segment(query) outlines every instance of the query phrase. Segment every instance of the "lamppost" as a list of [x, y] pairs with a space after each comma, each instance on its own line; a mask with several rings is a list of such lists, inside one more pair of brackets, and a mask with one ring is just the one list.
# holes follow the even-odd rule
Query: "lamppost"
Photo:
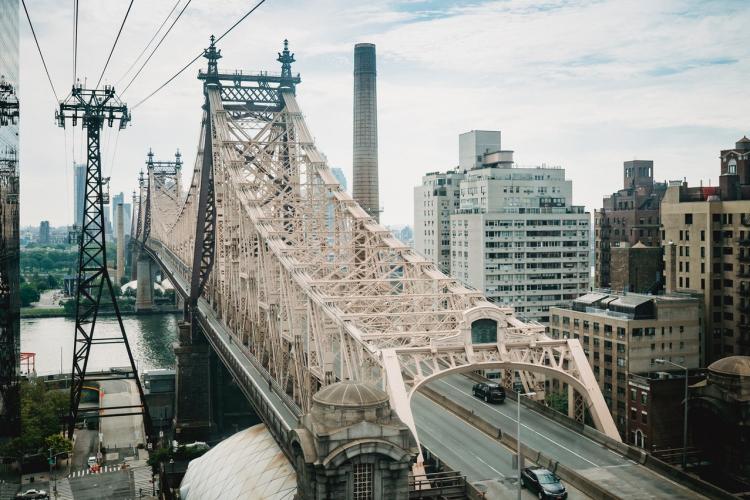
[[48, 460], [49, 466], [49, 473], [50, 479], [53, 479], [53, 491], [55, 498], [57, 498], [56, 475], [53, 476], [53, 465], [56, 465], [56, 461], [58, 456], [63, 455], [70, 453], [71, 452], [61, 452], [54, 455], [52, 454], [53, 448], [49, 448], [49, 456]]
[[521, 396], [531, 397], [535, 396], [536, 392], [531, 392], [523, 393], [519, 390], [517, 393], [517, 458], [518, 492], [517, 499], [521, 500], [522, 496], [521, 466], [522, 460], [521, 426], [521, 414], [520, 410], [521, 406]]
[[684, 411], [683, 434], [683, 443], [682, 466], [683, 470], [686, 470], [687, 462], [687, 448], [688, 414], [688, 368], [665, 359], [655, 359], [656, 364], [670, 364], [684, 370], [685, 374], [684, 401]]

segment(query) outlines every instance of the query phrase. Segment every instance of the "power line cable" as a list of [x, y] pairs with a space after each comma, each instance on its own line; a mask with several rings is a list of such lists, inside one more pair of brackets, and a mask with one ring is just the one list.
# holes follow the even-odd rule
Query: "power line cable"
[[79, 0], [74, 0], [74, 63], [73, 84], [75, 84], [76, 77], [77, 73], [77, 62], [78, 28], [78, 22], [79, 4]]
[[121, 97], [125, 93], [142, 71], [153, 56], [157, 49], [158, 49], [186, 9], [190, 4], [192, 0], [188, 0], [176, 17], [170, 26], [161, 38], [148, 57], [141, 66], [138, 71], [133, 77], [121, 93]]
[[[165, 87], [186, 70], [190, 66], [202, 56], [204, 52], [201, 52], [196, 56], [165, 82], [150, 94], [146, 97], [134, 105], [130, 110], [137, 108]], [[264, 3], [267, 0], [260, 0], [257, 4], [214, 41], [214, 43], [217, 43], [226, 36], [243, 21]]]
[[27, 7], [24, 0], [22, 0], [22, 4], [33, 36], [42, 62], [52, 90], [55, 97], [56, 102], [59, 102], [59, 99], [51, 79], [50, 74], [40, 47]]
[[95, 88], [97, 90], [105, 73], [121, 34], [134, 2], [134, 0], [130, 0], [129, 5], [122, 22], [115, 40], [104, 67]]
[[121, 81], [128, 75], [148, 49], [161, 31], [164, 26], [169, 19], [170, 18], [181, 1], [182, 0], [177, 0], [171, 10], [165, 18], [150, 40], [120, 79], [115, 84], [117, 87]]

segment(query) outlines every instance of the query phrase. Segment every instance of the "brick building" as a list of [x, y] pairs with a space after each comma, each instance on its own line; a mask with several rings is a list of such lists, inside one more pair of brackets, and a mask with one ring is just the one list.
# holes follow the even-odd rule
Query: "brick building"
[[706, 329], [705, 348], [708, 362], [735, 354], [750, 355], [750, 139], [744, 138], [736, 143], [735, 148], [721, 151], [721, 174], [719, 187], [688, 187], [686, 183], [677, 180], [670, 183], [661, 205], [662, 233], [665, 267], [665, 285], [667, 292], [678, 291], [695, 292], [703, 296], [706, 315]]
[[700, 340], [701, 336], [701, 300], [688, 295], [652, 296], [634, 294], [620, 295], [592, 292], [573, 300], [570, 307], [551, 307], [550, 335], [554, 338], [575, 338], [579, 339], [597, 380], [605, 400], [622, 435], [626, 435], [628, 377], [630, 373], [640, 373], [657, 369], [656, 358], [666, 358], [692, 368], [701, 366]]
[[[645, 246], [660, 247], [660, 234], [659, 229], [660, 219], [659, 206], [666, 189], [666, 183], [655, 183], [653, 175], [653, 161], [643, 160], [624, 161], [623, 172], [623, 188], [604, 199], [602, 209], [595, 212], [595, 287], [644, 293], [660, 290], [661, 262], [660, 256], [656, 262], [657, 270], [645, 280], [643, 276], [635, 278], [628, 273], [639, 268], [631, 267], [623, 269], [613, 264], [614, 248], [632, 248], [639, 242]], [[633, 256], [628, 255], [626, 259], [653, 259], [653, 252], [635, 252]], [[627, 284], [629, 288], [615, 288], [623, 284]], [[631, 250], [622, 250], [622, 254], [629, 254]]]

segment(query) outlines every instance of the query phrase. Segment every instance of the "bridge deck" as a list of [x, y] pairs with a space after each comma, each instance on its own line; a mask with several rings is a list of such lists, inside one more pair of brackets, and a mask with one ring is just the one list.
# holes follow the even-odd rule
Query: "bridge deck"
[[[608, 490], [625, 499], [642, 499], [705, 498], [674, 482], [574, 431], [526, 407], [521, 407], [522, 441], [533, 449], [542, 451], [546, 455], [575, 470], [584, 476], [601, 484]], [[509, 471], [513, 474], [510, 464], [512, 452], [479, 430], [463, 422], [425, 397], [415, 398], [413, 405], [416, 421], [425, 445], [453, 467], [460, 468], [470, 481], [488, 479], [487, 474], [494, 471], [505, 474]], [[471, 395], [472, 381], [461, 375], [452, 375], [431, 383], [430, 388], [454, 401], [502, 429], [505, 434], [516, 437], [516, 407], [513, 401], [497, 405], [489, 405]], [[449, 441], [450, 436], [456, 436], [457, 445], [453, 446]]]

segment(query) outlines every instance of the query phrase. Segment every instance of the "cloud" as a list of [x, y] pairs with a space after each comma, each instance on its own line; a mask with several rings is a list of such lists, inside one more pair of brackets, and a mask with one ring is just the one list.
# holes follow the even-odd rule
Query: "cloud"
[[[333, 166], [343, 167], [351, 183], [352, 91], [353, 44], [364, 41], [377, 43], [381, 195], [385, 223], [411, 223], [412, 190], [425, 172], [450, 168], [457, 163], [457, 134], [475, 128], [503, 129], [503, 142], [523, 164], [545, 163], [562, 165], [574, 182], [574, 201], [591, 209], [601, 205], [601, 198], [620, 187], [622, 162], [636, 157], [655, 160], [655, 173], [659, 179], [687, 177], [692, 182], [717, 176], [716, 154], [747, 131], [746, 78], [750, 71], [745, 31], [750, 15], [743, 2], [572, 0], [518, 0], [463, 2], [445, 0], [352, 2], [339, 0], [277, 2], [270, 0], [222, 42], [222, 67], [277, 71], [276, 54], [284, 38], [289, 38], [303, 81], [297, 93], [315, 139]], [[37, 224], [41, 218], [56, 224], [70, 223], [73, 177], [66, 163], [83, 158], [79, 130], [62, 132], [51, 123], [55, 104], [46, 82], [27, 27], [22, 27], [22, 224]], [[115, 163], [105, 159], [105, 171], [111, 171], [113, 192], [132, 191], [149, 146], [164, 158], [180, 147], [189, 166], [197, 145], [202, 96], [195, 74], [203, 59], [133, 113], [133, 125], [121, 133], [105, 132], [105, 147]], [[220, 34], [249, 7], [246, 0], [193, 2], [125, 98], [131, 105], [150, 93], [205, 46], [210, 33]], [[47, 0], [27, 2], [59, 92], [66, 93], [72, 80], [72, 19], [70, 6]], [[126, 6], [119, 3], [96, 3], [96, 7], [82, 6], [79, 74], [97, 79]], [[117, 82], [174, 3], [169, 0], [136, 3], [108, 72], [109, 82]]]

